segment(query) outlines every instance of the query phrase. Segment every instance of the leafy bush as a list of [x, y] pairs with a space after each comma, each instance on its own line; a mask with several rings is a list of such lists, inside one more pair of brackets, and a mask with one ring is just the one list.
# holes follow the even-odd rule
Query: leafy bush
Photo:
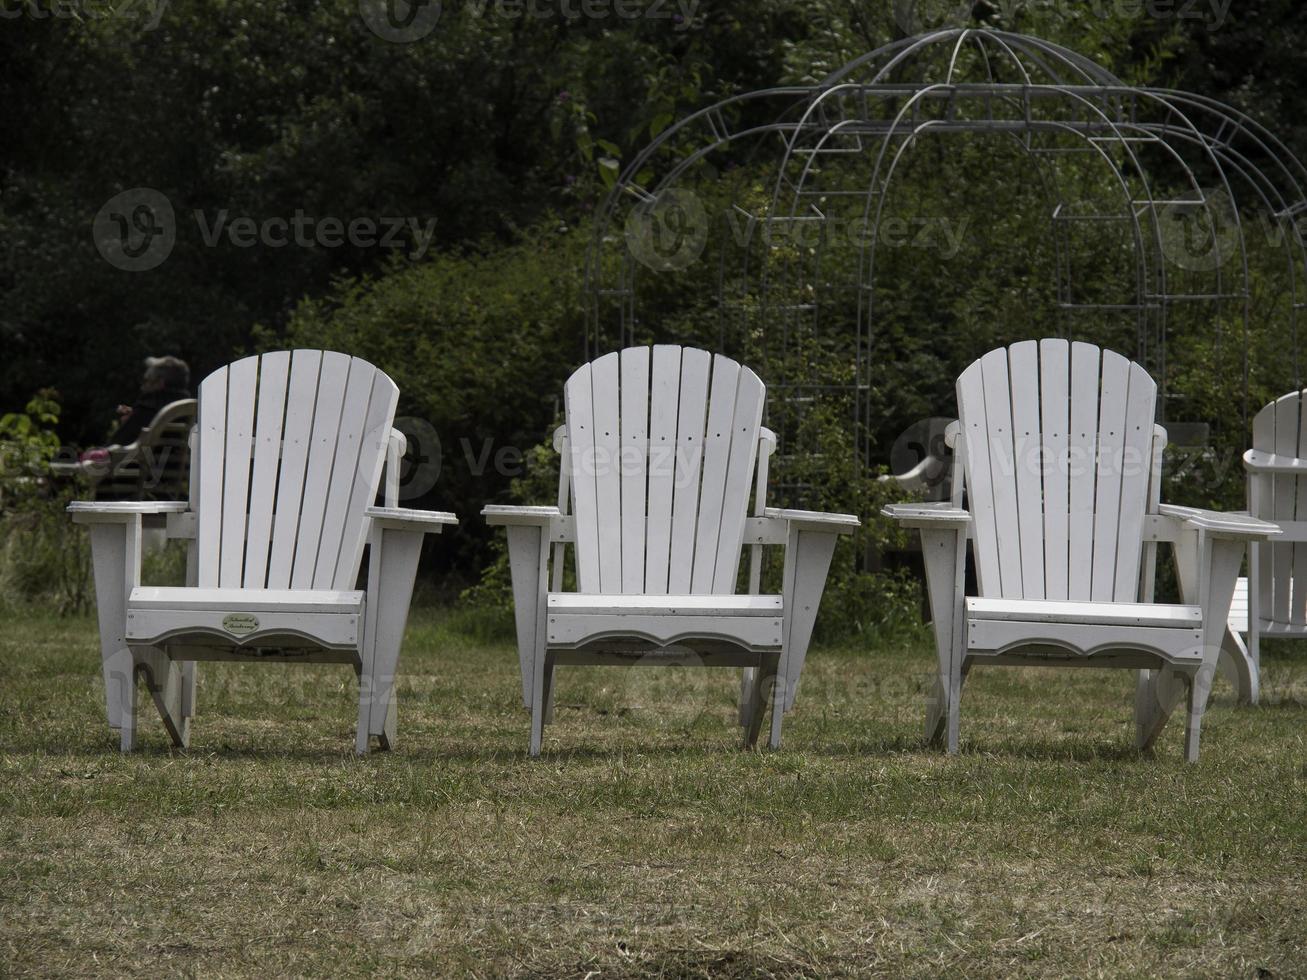
[[63, 613], [83, 612], [90, 604], [89, 543], [83, 529], [72, 524], [65, 510], [68, 502], [80, 495], [84, 487], [76, 483], [60, 487], [52, 486], [49, 466], [61, 447], [56, 431], [60, 407], [57, 393], [49, 389], [38, 392], [28, 403], [24, 412], [0, 416], [0, 548], [0, 593], [4, 602], [40, 602], [54, 605]]

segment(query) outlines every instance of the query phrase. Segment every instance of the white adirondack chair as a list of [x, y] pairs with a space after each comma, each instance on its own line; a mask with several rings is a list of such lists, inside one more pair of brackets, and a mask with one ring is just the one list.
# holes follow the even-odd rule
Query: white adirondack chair
[[[956, 383], [960, 418], [949, 431], [956, 453], [951, 503], [890, 505], [883, 513], [921, 531], [939, 665], [937, 684], [928, 702], [927, 738], [947, 737], [948, 752], [957, 752], [960, 690], [968, 670], [978, 664], [1097, 666], [1139, 668], [1135, 713], [1138, 745], [1151, 747], [1188, 683], [1187, 760], [1197, 760], [1201, 719], [1219, 657], [1231, 659], [1242, 696], [1251, 698], [1256, 672], [1225, 624], [1245, 544], [1279, 532], [1276, 526], [1250, 517], [1159, 504], [1164, 430], [1155, 424], [1156, 385], [1144, 369], [1118, 354], [1092, 345], [1049, 338], [993, 350], [969, 366]], [[1158, 541], [1172, 543], [1184, 605], [1151, 602]], [[964, 596], [965, 545], [971, 540], [980, 595]]]
[[1254, 419], [1252, 448], [1244, 455], [1250, 515], [1277, 523], [1284, 534], [1272, 543], [1250, 542], [1247, 578], [1238, 578], [1230, 616], [1231, 629], [1247, 636], [1252, 664], [1260, 668], [1260, 637], [1307, 638], [1307, 396], [1307, 391], [1294, 391], [1265, 406]]
[[[765, 508], [768, 461], [776, 440], [761, 424], [766, 389], [755, 373], [728, 358], [695, 349], [662, 344], [610, 353], [578, 369], [565, 384], [566, 420], [553, 439], [562, 459], [558, 507], [486, 506], [487, 523], [507, 526], [524, 702], [532, 714], [530, 753], [537, 756], [551, 709], [554, 667], [575, 664], [649, 665], [685, 663], [746, 668], [739, 712], [747, 746], [756, 743], [769, 696], [773, 704], [770, 745], [779, 747], [783, 712], [791, 709], [837, 537], [857, 527], [855, 516]], [[785, 545], [782, 595], [759, 595], [761, 545]], [[579, 592], [562, 592], [564, 547], [573, 544]], [[744, 544], [752, 546], [748, 594], [736, 595]], [[751, 485], [756, 489], [756, 516], [748, 516]], [[548, 571], [550, 545], [554, 551], [551, 590]]]
[[[452, 514], [398, 508], [398, 464], [405, 438], [391, 427], [399, 391], [389, 377], [363, 360], [334, 352], [298, 349], [248, 357], [216, 371], [201, 383], [188, 502], [74, 502], [69, 508], [74, 521], [90, 526], [109, 726], [120, 730], [122, 751], [135, 747], [137, 674], [142, 674], [174, 743], [186, 747], [195, 706], [196, 660], [352, 663], [361, 683], [356, 751], [365, 753], [374, 734], [385, 749], [395, 742], [395, 673], [423, 536], [457, 522]], [[170, 537], [189, 539], [188, 586], [162, 588], [140, 586], [142, 519], [165, 514]], [[356, 589], [364, 544], [371, 546], [367, 593]], [[385, 462], [386, 507], [373, 506]]]

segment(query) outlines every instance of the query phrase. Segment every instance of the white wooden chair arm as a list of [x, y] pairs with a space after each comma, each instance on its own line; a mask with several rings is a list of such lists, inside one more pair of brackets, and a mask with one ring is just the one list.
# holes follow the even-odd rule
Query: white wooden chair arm
[[791, 509], [766, 508], [764, 512], [764, 520], [780, 521], [795, 529], [807, 531], [820, 531], [842, 535], [851, 533], [860, 526], [860, 521], [855, 515], [838, 513], [828, 513]]
[[381, 507], [373, 506], [366, 509], [365, 514], [371, 521], [374, 528], [416, 531], [427, 533], [439, 533], [445, 525], [458, 525], [458, 518], [452, 513], [393, 507]]
[[971, 524], [971, 515], [965, 510], [954, 507], [947, 502], [889, 504], [882, 508], [882, 514], [909, 528], [943, 528], [952, 527], [963, 529]]
[[1158, 509], [1160, 516], [1182, 522], [1186, 528], [1203, 531], [1214, 537], [1226, 537], [1250, 540], [1263, 540], [1281, 533], [1278, 525], [1240, 513], [1214, 511], [1198, 508], [1161, 504]]
[[1251, 449], [1243, 455], [1243, 461], [1246, 471], [1251, 474], [1272, 473], [1307, 475], [1307, 460], [1286, 455], [1282, 455]]
[[557, 506], [487, 505], [480, 512], [490, 526], [504, 526], [518, 524], [532, 524], [540, 526], [548, 525], [553, 519], [563, 516]]
[[111, 502], [75, 501], [68, 505], [67, 510], [75, 523], [84, 524], [109, 523], [128, 523], [138, 517], [156, 515], [180, 514], [187, 511], [189, 504], [184, 501], [115, 501]]
[[576, 541], [574, 516], [562, 514], [557, 506], [493, 505], [486, 505], [481, 512], [489, 526], [535, 526], [547, 529], [549, 541], [556, 544]]

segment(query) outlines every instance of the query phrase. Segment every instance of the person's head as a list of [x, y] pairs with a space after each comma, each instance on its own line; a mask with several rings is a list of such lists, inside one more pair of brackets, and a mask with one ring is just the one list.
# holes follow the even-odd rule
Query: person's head
[[188, 390], [190, 379], [189, 366], [182, 360], [171, 355], [161, 357], [148, 357], [145, 361], [145, 371], [142, 387], [143, 392], [154, 392], [166, 390]]

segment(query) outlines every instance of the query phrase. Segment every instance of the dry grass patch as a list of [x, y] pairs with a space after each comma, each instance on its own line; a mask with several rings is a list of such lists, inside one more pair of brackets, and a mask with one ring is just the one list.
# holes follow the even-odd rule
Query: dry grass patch
[[1307, 961], [1306, 651], [1268, 650], [1268, 706], [1239, 709], [1222, 689], [1207, 719], [1202, 763], [1182, 764], [1179, 725], [1169, 728], [1155, 759], [1130, 749], [1131, 677], [1117, 672], [980, 671], [967, 686], [962, 756], [950, 759], [920, 745], [921, 692], [931, 655], [921, 635], [899, 648], [816, 651], [780, 754], [738, 751], [729, 672], [677, 689], [700, 704], [660, 705], [658, 688], [597, 668], [561, 674], [558, 715], [540, 761], [525, 758], [527, 730], [511, 647], [473, 642], [437, 611], [416, 615], [407, 641], [399, 750], [361, 760], [351, 757], [354, 696], [348, 669], [215, 665], [204, 668], [192, 751], [174, 754], [148, 714], [141, 753], [121, 759], [103, 720], [93, 622], [29, 618], [0, 639], [0, 974], [113, 974], [685, 977], [936, 976], [1302, 975]]

